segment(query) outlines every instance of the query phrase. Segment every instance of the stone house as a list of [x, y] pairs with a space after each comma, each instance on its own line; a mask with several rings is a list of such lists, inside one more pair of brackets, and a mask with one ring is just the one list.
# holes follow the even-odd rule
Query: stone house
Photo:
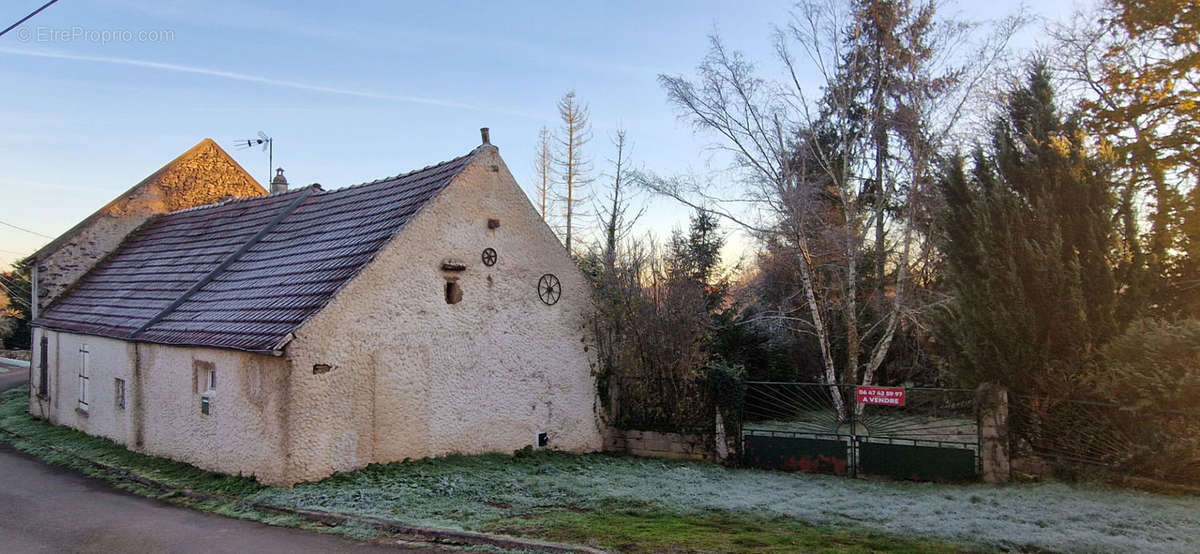
[[238, 199], [161, 215], [137, 230], [35, 321], [30, 414], [92, 434], [107, 437], [139, 452], [176, 459], [218, 472], [252, 475], [264, 483], [290, 485], [377, 463], [455, 453], [509, 452], [528, 446], [588, 452], [603, 447], [585, 323], [591, 307], [590, 285], [516, 183], [485, 133], [484, 143], [466, 155], [410, 173], [328, 192], [315, 185], [259, 197]]
[[266, 191], [231, 157], [212, 140], [206, 138], [92, 214], [21, 262], [31, 269], [31, 302], [33, 318], [102, 258], [117, 247], [126, 236], [152, 216], [191, 207], [210, 204], [226, 198], [265, 195]]

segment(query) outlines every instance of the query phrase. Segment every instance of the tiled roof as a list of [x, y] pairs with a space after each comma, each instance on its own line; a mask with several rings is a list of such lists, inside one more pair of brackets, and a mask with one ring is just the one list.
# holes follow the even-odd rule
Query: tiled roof
[[261, 352], [278, 350], [289, 338], [289, 334], [320, 309], [371, 260], [405, 223], [436, 195], [470, 162], [473, 153], [400, 176], [326, 192], [315, 185], [281, 194], [242, 199], [165, 214], [132, 233], [114, 253], [90, 271], [34, 322], [51, 329], [163, 344], [207, 346]]

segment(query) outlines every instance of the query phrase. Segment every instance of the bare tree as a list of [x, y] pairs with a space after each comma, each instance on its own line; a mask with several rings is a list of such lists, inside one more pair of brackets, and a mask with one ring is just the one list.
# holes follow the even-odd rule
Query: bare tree
[[534, 166], [538, 197], [540, 202], [539, 211], [544, 222], [548, 219], [548, 199], [552, 191], [554, 157], [551, 144], [552, 138], [550, 130], [543, 126], [539, 131], [536, 149]]
[[625, 129], [618, 129], [612, 140], [613, 145], [616, 150], [615, 159], [608, 160], [612, 167], [611, 184], [603, 205], [595, 208], [596, 213], [600, 216], [604, 240], [603, 247], [603, 254], [605, 269], [611, 272], [615, 266], [619, 248], [628, 236], [634, 224], [644, 212], [644, 206], [637, 214], [629, 215], [628, 166], [628, 147]]
[[[732, 155], [744, 187], [723, 192], [693, 178], [648, 179], [648, 187], [697, 209], [703, 207], [739, 225], [794, 259], [802, 287], [795, 296], [804, 300], [777, 316], [792, 319], [818, 341], [826, 382], [872, 383], [902, 320], [916, 321], [925, 304], [911, 290], [913, 269], [930, 257], [930, 241], [921, 235], [921, 215], [928, 210], [933, 159], [957, 128], [963, 109], [1024, 18], [1007, 19], [983, 40], [975, 40], [974, 25], [935, 19], [936, 2], [901, 2], [899, 8], [881, 0], [808, 0], [800, 3], [789, 25], [776, 31], [776, 51], [786, 73], [783, 82], [758, 78], [754, 66], [715, 37], [695, 82], [682, 76], [659, 76], [669, 98], [698, 129], [718, 134], [716, 148]], [[797, 54], [819, 75], [821, 94], [809, 95]], [[874, 267], [873, 310], [862, 306], [865, 267]], [[844, 361], [834, 360], [835, 340], [843, 347]], [[843, 400], [834, 393], [835, 407], [845, 417]], [[887, 8], [891, 21], [879, 22], [880, 10]], [[863, 265], [863, 255], [880, 258]]]
[[585, 198], [585, 190], [589, 180], [590, 162], [584, 154], [583, 149], [591, 138], [587, 106], [578, 102], [574, 90], [567, 92], [558, 103], [561, 125], [560, 134], [557, 138], [559, 148], [555, 160], [559, 177], [565, 188], [565, 245], [569, 253], [573, 252], [572, 247], [574, 221], [578, 214], [577, 203]]

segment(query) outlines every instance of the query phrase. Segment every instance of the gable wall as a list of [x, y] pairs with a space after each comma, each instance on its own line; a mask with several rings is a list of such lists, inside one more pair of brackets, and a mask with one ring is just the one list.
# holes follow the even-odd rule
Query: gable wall
[[[425, 207], [331, 303], [298, 330], [286, 353], [293, 366], [289, 421], [290, 480], [313, 480], [373, 463], [458, 453], [506, 452], [535, 444], [539, 431], [550, 434], [549, 448], [577, 451], [599, 450], [602, 444], [584, 322], [591, 309], [590, 284], [565, 253], [560, 243], [537, 215], [494, 149], [482, 152], [439, 197]], [[543, 305], [536, 291], [538, 280], [544, 273], [555, 273], [562, 282], [562, 298], [554, 306]], [[446, 277], [456, 278], [463, 291], [462, 301], [452, 305], [444, 301]], [[498, 250], [499, 262], [489, 269], [480, 262], [485, 246]], [[459, 273], [441, 270], [445, 260], [464, 261], [469, 268]], [[327, 373], [313, 375], [314, 363], [336, 366]], [[488, 218], [500, 219], [500, 228], [488, 230]]]
[[70, 285], [81, 277], [106, 255], [116, 249], [125, 237], [152, 216], [182, 209], [215, 203], [226, 197], [258, 196], [266, 193], [239, 165], [214, 143], [206, 140], [104, 207], [80, 228], [69, 231], [70, 235], [57, 249], [37, 259], [37, 289], [39, 309], [44, 309]]
[[39, 309], [43, 309], [64, 292], [69, 285], [79, 279], [102, 258], [117, 247], [123, 239], [155, 213], [147, 210], [140, 210], [135, 212], [119, 215], [104, 215], [97, 218], [76, 232], [55, 251], [48, 256], [37, 261], [38, 297]]

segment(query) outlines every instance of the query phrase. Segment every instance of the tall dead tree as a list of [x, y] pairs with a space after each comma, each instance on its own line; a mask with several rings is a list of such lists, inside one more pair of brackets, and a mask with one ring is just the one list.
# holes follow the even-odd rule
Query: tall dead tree
[[543, 126], [539, 131], [535, 155], [534, 167], [539, 202], [539, 212], [544, 222], [548, 219], [548, 199], [552, 190], [554, 157], [552, 149], [552, 136], [550, 130]]
[[619, 246], [627, 237], [634, 222], [641, 216], [642, 212], [630, 216], [628, 196], [628, 146], [625, 129], [618, 129], [612, 140], [616, 153], [615, 159], [609, 159], [612, 168], [611, 185], [602, 206], [595, 207], [596, 213], [601, 217], [603, 237], [603, 254], [606, 270], [612, 271], [615, 267]]
[[564, 94], [558, 105], [561, 122], [560, 134], [557, 138], [559, 148], [555, 158], [558, 176], [564, 187], [565, 217], [565, 245], [569, 253], [573, 252], [572, 243], [576, 217], [580, 215], [577, 208], [578, 201], [585, 200], [586, 187], [589, 181], [590, 162], [584, 154], [583, 149], [591, 137], [587, 106], [577, 101], [575, 92], [571, 90]]

